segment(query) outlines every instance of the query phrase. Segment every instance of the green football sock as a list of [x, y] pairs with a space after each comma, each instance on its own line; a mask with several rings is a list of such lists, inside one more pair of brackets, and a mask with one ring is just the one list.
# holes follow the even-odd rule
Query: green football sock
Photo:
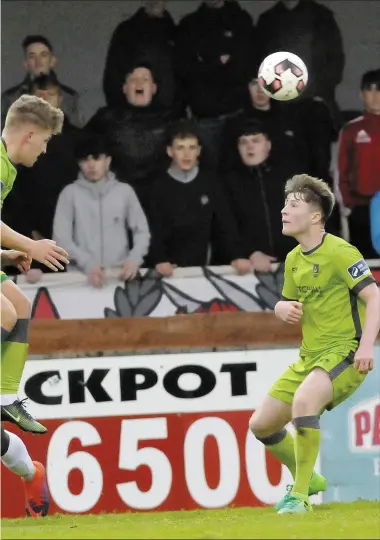
[[292, 492], [308, 496], [309, 485], [319, 451], [320, 447], [321, 435], [318, 416], [307, 416], [294, 418], [294, 424], [296, 429], [295, 444], [296, 470], [295, 482], [293, 487]]
[[287, 467], [294, 478], [296, 473], [296, 465], [294, 445], [294, 440], [291, 434], [285, 429], [284, 429], [266, 438], [258, 438], [275, 457], [283, 464]]
[[29, 319], [18, 319], [12, 331], [9, 335], [7, 340], [2, 343], [1, 352], [1, 384], [0, 395], [11, 394], [17, 394], [28, 352], [28, 339]]

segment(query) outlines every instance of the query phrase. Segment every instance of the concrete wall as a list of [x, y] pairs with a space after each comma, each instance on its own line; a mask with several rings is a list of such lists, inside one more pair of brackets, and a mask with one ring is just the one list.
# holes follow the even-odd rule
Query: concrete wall
[[[99, 1], [85, 0], [41, 0], [27, 1], [3, 0], [1, 21], [2, 37], [2, 88], [4, 89], [19, 82], [23, 75], [21, 42], [25, 35], [32, 33], [40, 33], [46, 35], [53, 43], [59, 60], [57, 71], [61, 80], [65, 83], [84, 93], [87, 107], [95, 107], [102, 100], [101, 81], [107, 47], [112, 31], [119, 22], [133, 14], [140, 4], [138, 0]], [[344, 81], [340, 86], [338, 96], [342, 108], [360, 108], [360, 101], [358, 97], [358, 84], [363, 71], [380, 66], [380, 0], [331, 0], [323, 2], [334, 11], [343, 34], [347, 59]], [[199, 4], [199, 0], [168, 0], [168, 7], [176, 20], [193, 9]], [[256, 20], [261, 13], [274, 4], [273, 0], [240, 0], [242, 5]]]

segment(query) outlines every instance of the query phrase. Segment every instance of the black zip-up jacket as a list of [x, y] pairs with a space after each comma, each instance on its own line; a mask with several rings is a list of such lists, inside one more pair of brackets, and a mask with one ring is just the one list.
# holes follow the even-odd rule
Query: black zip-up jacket
[[[254, 26], [250, 15], [240, 7], [236, 1], [229, 0], [220, 8], [210, 8], [204, 3], [194, 12], [184, 17], [178, 26], [175, 52], [176, 70], [183, 87], [186, 101], [197, 118], [212, 118], [239, 110], [243, 105], [246, 88], [252, 73], [252, 66], [256, 64], [255, 53]], [[229, 59], [224, 65], [221, 60], [222, 55], [229, 55]]]
[[152, 181], [162, 174], [167, 166], [168, 162], [165, 145], [166, 129], [172, 117], [169, 113], [165, 114], [153, 105], [145, 108], [138, 108], [126, 105], [121, 108], [112, 108], [106, 107], [102, 108], [91, 118], [86, 127], [86, 131], [92, 131], [107, 138], [112, 159], [111, 167], [119, 181], [129, 183], [135, 190], [143, 207]]
[[260, 251], [268, 255], [276, 257], [280, 261], [284, 261], [288, 252], [297, 245], [295, 240], [282, 235], [282, 222], [281, 211], [284, 205], [284, 193], [285, 183], [292, 175], [293, 171], [285, 166], [277, 167], [268, 161], [260, 165], [253, 167], [241, 165], [228, 173], [223, 179], [224, 186], [229, 199], [244, 249], [244, 253], [247, 258], [255, 251]]

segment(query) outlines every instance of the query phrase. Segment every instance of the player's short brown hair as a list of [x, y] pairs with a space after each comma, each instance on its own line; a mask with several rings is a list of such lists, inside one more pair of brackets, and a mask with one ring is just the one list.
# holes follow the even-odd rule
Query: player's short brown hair
[[332, 191], [326, 182], [320, 179], [304, 174], [294, 175], [290, 180], [287, 181], [285, 188], [285, 199], [291, 194], [298, 196], [307, 203], [316, 204], [322, 211], [322, 218], [323, 222], [326, 222], [333, 210], [335, 203], [335, 197]]
[[43, 99], [33, 95], [27, 95], [25, 94], [16, 100], [10, 107], [5, 120], [5, 126], [11, 128], [20, 126], [27, 123], [32, 124], [46, 130], [50, 130], [54, 135], [59, 134], [62, 130], [64, 115], [62, 111], [54, 107], [44, 100]]

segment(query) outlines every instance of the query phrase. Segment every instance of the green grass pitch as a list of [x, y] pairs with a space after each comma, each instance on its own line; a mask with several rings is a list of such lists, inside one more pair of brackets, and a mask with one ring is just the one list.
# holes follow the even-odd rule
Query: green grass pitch
[[315, 506], [313, 512], [299, 516], [278, 516], [273, 508], [231, 508], [219, 510], [205, 510], [174, 512], [89, 515], [56, 515], [41, 519], [28, 518], [13, 520], [2, 519], [1, 539], [112, 539], [146, 538], [151, 539], [218, 539], [222, 538], [273, 539], [355, 539], [380, 539], [380, 502], [360, 502], [345, 504], [338, 503]]

